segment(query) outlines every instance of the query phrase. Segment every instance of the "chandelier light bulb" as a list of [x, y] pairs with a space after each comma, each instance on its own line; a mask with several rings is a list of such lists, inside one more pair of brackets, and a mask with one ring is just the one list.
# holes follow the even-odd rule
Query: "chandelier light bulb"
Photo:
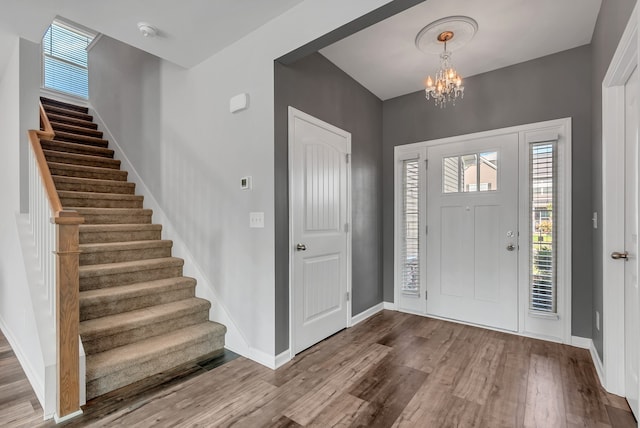
[[443, 109], [450, 100], [453, 105], [458, 97], [463, 98], [464, 89], [461, 78], [451, 63], [451, 52], [447, 51], [447, 42], [453, 38], [454, 34], [452, 31], [444, 31], [438, 35], [437, 40], [443, 43], [444, 49], [440, 56], [440, 68], [435, 75], [435, 85], [429, 76], [426, 82], [426, 86], [425, 90], [427, 99], [433, 98], [436, 105]]

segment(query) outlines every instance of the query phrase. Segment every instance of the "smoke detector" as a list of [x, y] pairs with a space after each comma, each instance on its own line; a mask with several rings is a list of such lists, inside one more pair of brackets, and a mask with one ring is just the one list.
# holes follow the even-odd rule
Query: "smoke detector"
[[138, 22], [137, 26], [140, 32], [144, 37], [151, 38], [155, 37], [159, 33], [158, 32], [157, 28], [150, 24], [145, 22]]

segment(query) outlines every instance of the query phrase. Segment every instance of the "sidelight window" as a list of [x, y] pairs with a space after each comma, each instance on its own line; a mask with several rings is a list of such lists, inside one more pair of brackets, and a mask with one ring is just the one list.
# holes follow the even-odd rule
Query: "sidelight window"
[[419, 162], [416, 158], [402, 161], [402, 202], [403, 204], [401, 225], [402, 233], [401, 266], [401, 290], [403, 294], [418, 295], [420, 290], [419, 247], [419, 204], [420, 200], [419, 173]]

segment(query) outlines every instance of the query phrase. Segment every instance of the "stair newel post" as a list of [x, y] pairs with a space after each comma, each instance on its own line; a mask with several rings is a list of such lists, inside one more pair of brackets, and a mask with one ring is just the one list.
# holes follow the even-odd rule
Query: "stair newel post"
[[79, 333], [79, 225], [85, 221], [74, 211], [66, 211], [62, 210], [53, 220], [56, 228], [57, 247], [56, 256], [56, 313], [57, 335], [56, 344], [58, 389], [57, 394], [57, 415], [59, 419], [80, 412]]

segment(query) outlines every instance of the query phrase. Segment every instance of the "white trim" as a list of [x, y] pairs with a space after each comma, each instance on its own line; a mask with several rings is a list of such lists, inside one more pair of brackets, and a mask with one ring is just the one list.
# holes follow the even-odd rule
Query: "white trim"
[[350, 327], [352, 327], [383, 310], [384, 306], [382, 302], [356, 315], [351, 318]]
[[289, 350], [285, 350], [276, 356], [274, 362], [274, 367], [272, 368], [276, 369], [282, 366], [288, 362], [291, 361], [291, 358]]
[[59, 101], [86, 107], [90, 106], [88, 99], [65, 93], [50, 88], [40, 87], [40, 95], [44, 97]]
[[387, 301], [383, 302], [383, 309], [386, 310], [397, 311], [397, 305], [393, 302], [385, 302]]
[[589, 349], [592, 360], [594, 365], [601, 385], [606, 389], [605, 382], [605, 378], [604, 369], [602, 363], [600, 359], [594, 344], [592, 340]]
[[576, 336], [572, 336], [571, 339], [571, 346], [572, 346], [584, 349], [589, 349], [591, 348], [593, 343], [592, 339]]
[[295, 355], [294, 314], [294, 296], [293, 277], [294, 255], [291, 250], [294, 246], [293, 239], [293, 219], [294, 217], [291, 184], [293, 157], [293, 139], [292, 137], [293, 129], [292, 125], [294, 116], [309, 122], [316, 124], [339, 135], [345, 135], [347, 139], [347, 153], [349, 156], [349, 161], [346, 166], [347, 182], [347, 196], [346, 221], [349, 225], [347, 232], [346, 245], [347, 275], [346, 291], [350, 297], [348, 302], [346, 302], [347, 310], [347, 316], [345, 322], [345, 327], [351, 327], [353, 294], [352, 291], [352, 232], [353, 228], [352, 215], [352, 203], [351, 199], [352, 195], [351, 167], [353, 160], [351, 154], [351, 133], [321, 120], [291, 106], [288, 106], [288, 173], [289, 193], [288, 197], [289, 207], [289, 236], [288, 240], [289, 246], [289, 256], [288, 258], [289, 270], [289, 353], [291, 360]]
[[[518, 294], [518, 331], [520, 335], [569, 344], [571, 340], [571, 298], [572, 294], [571, 259], [571, 227], [572, 186], [571, 177], [572, 170], [571, 159], [572, 144], [571, 117], [552, 120], [450, 137], [398, 146], [394, 150], [394, 163], [397, 171], [397, 161], [408, 153], [421, 153], [425, 148], [468, 140], [494, 137], [509, 134], [517, 134], [520, 147], [519, 171], [520, 186], [519, 213], [520, 246], [523, 247], [522, 232], [528, 229], [529, 207], [528, 182], [528, 162], [527, 142], [542, 139], [558, 139], [558, 187], [561, 198], [558, 209], [558, 224], [560, 228], [558, 255], [558, 272], [557, 281], [561, 292], [557, 293], [557, 315], [542, 318], [528, 313], [528, 254], [520, 253], [519, 269], [520, 273], [519, 282], [522, 287]], [[395, 190], [394, 208], [396, 215], [394, 226], [394, 288], [395, 306], [399, 308], [398, 255], [399, 244], [398, 205], [398, 175], [396, 170], [394, 186]], [[409, 310], [403, 312], [424, 314]]]
[[83, 414], [83, 411], [80, 409], [73, 413], [72, 413], [60, 418], [55, 413], [54, 416], [54, 420], [56, 424], [61, 424], [59, 423], [65, 422], [79, 416]]
[[98, 33], [92, 40], [86, 48], [87, 52], [90, 52], [97, 43], [102, 39], [103, 35], [102, 33]]
[[[602, 179], [603, 211], [601, 216], [603, 241], [602, 254], [603, 310], [602, 317], [604, 386], [607, 391], [619, 395], [625, 395], [624, 333], [624, 267], [622, 263], [612, 260], [609, 255], [613, 251], [620, 251], [624, 246], [624, 186], [619, 185], [625, 181], [624, 168], [620, 168], [624, 163], [624, 85], [638, 63], [638, 5], [636, 5], [618, 45], [602, 84]], [[600, 361], [596, 351], [594, 360]]]

